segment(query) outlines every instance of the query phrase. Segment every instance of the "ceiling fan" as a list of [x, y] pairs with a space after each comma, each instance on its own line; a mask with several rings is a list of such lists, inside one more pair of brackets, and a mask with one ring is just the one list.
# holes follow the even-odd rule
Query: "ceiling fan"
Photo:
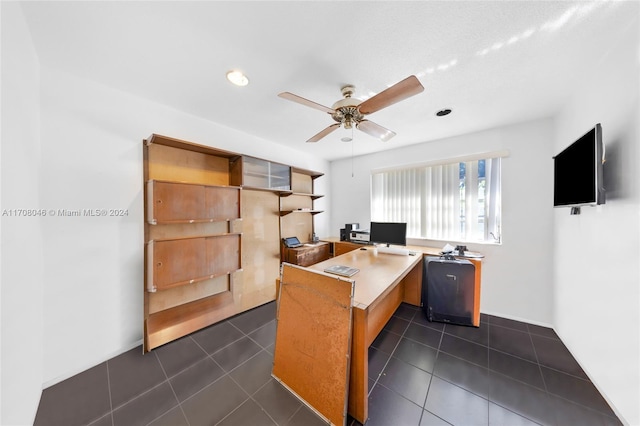
[[346, 129], [351, 129], [354, 125], [359, 130], [383, 141], [387, 141], [397, 134], [365, 118], [365, 116], [422, 92], [424, 88], [415, 76], [412, 75], [364, 101], [359, 100], [351, 97], [355, 91], [355, 87], [351, 85], [344, 86], [341, 90], [344, 98], [334, 103], [330, 108], [288, 92], [279, 93], [279, 97], [328, 113], [336, 122], [310, 138], [307, 142], [316, 142], [333, 132], [342, 125]]

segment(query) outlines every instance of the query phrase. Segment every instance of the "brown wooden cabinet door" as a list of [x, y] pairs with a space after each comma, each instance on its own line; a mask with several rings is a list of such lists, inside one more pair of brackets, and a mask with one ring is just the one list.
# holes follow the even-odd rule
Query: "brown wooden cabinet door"
[[207, 266], [209, 275], [217, 275], [229, 273], [240, 269], [240, 235], [234, 234], [209, 237], [206, 240]]
[[193, 280], [203, 277], [207, 275], [206, 247], [205, 238], [194, 238], [188, 239], [162, 241], [156, 241], [154, 244], [154, 275], [155, 287], [160, 290], [188, 283]]
[[226, 187], [205, 187], [204, 189], [205, 217], [213, 221], [220, 221], [236, 219], [240, 218], [240, 193], [238, 188]]
[[205, 212], [205, 206], [203, 202], [205, 195], [205, 187], [200, 185], [160, 182], [153, 182], [154, 219], [158, 222], [172, 222], [176, 221], [187, 222], [191, 220], [200, 220], [206, 217]]

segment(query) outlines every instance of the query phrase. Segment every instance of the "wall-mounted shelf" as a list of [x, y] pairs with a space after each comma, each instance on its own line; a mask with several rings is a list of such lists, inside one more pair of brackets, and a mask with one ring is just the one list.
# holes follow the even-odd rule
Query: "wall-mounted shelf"
[[179, 338], [210, 325], [221, 315], [226, 316], [233, 315], [233, 311], [229, 308], [233, 306], [233, 295], [230, 290], [221, 294], [206, 297], [154, 313], [150, 314], [145, 321], [145, 343], [151, 349]]
[[[323, 174], [307, 170], [292, 168], [291, 175], [291, 191], [280, 191], [280, 208], [279, 212], [280, 218], [281, 237], [287, 237], [296, 236], [303, 242], [312, 242], [312, 237], [314, 233], [314, 216], [324, 211], [314, 208], [314, 201], [324, 196], [314, 193], [314, 180]], [[281, 256], [281, 261], [288, 261], [284, 252]]]
[[324, 212], [320, 210], [300, 209], [295, 209], [297, 210], [281, 210], [280, 213], [280, 217], [285, 216], [292, 213], [296, 214], [303, 213], [308, 213], [312, 215], [313, 215]]
[[280, 191], [279, 194], [282, 197], [288, 197], [294, 195], [301, 196], [305, 196], [309, 197], [313, 200], [315, 200], [324, 197], [324, 195], [308, 193], [300, 193], [289, 191]]

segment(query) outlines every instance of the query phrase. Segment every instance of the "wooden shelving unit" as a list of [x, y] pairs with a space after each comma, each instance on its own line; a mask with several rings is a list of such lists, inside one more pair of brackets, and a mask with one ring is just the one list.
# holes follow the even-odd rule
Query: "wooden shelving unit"
[[[312, 242], [312, 236], [314, 232], [314, 223], [313, 216], [323, 212], [314, 208], [314, 201], [324, 196], [314, 193], [314, 181], [323, 174], [307, 170], [292, 168], [291, 173], [291, 191], [280, 191], [280, 220], [281, 238], [296, 236], [303, 242]], [[297, 264], [307, 264], [328, 258], [328, 247], [309, 247], [294, 250], [282, 248], [281, 260]]]
[[[243, 165], [253, 163], [243, 155], [155, 134], [143, 142], [145, 215], [144, 222], [144, 351], [147, 352], [164, 344], [239, 313], [275, 299], [275, 284], [279, 271], [279, 196], [275, 189], [244, 186]], [[276, 183], [276, 178], [264, 181]]]
[[296, 235], [304, 241], [310, 240], [313, 233], [313, 216], [321, 211], [313, 209], [313, 201], [323, 196], [313, 193], [313, 181], [322, 174], [161, 135], [153, 134], [143, 142], [145, 211], [144, 216], [144, 352], [148, 351], [241, 312], [275, 300], [281, 260], [281, 237]]

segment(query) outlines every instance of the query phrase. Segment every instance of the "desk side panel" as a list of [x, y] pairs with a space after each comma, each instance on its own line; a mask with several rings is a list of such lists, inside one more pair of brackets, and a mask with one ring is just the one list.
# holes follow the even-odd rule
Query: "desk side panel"
[[403, 280], [404, 286], [404, 290], [403, 301], [414, 306], [420, 306], [421, 302], [422, 283], [423, 273], [423, 259], [421, 259], [419, 263], [415, 265]]
[[276, 339], [274, 354], [273, 376], [289, 388], [306, 403], [334, 424], [345, 425], [346, 418], [348, 383], [350, 361], [352, 313], [353, 281], [331, 276], [304, 268], [283, 263], [278, 304]]

